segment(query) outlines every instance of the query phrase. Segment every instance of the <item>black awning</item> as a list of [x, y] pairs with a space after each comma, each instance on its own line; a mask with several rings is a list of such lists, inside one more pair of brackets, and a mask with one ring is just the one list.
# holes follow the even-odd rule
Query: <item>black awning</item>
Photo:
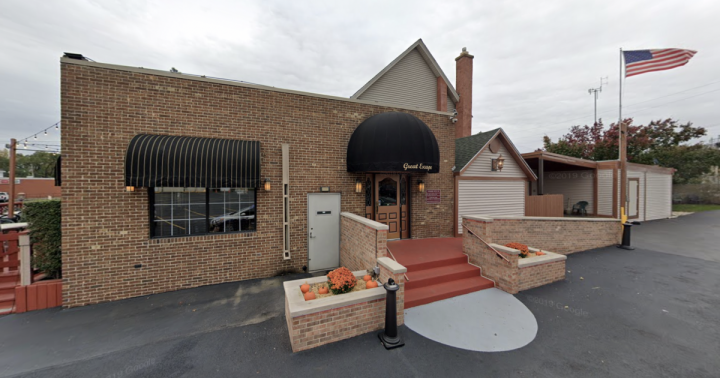
[[260, 179], [260, 142], [252, 141], [140, 134], [135, 136], [128, 145], [125, 161], [125, 185], [137, 187], [160, 187], [253, 188], [258, 187]]
[[62, 159], [61, 155], [58, 155], [58, 157], [56, 160], [56, 162], [54, 170], [54, 179], [55, 183], [54, 186], [61, 186], [62, 181], [61, 178], [61, 165]]
[[439, 150], [436, 138], [428, 126], [418, 118], [408, 113], [394, 112], [388, 112], [371, 116], [360, 124], [353, 133], [348, 144], [347, 155], [347, 172], [416, 172], [439, 173]]

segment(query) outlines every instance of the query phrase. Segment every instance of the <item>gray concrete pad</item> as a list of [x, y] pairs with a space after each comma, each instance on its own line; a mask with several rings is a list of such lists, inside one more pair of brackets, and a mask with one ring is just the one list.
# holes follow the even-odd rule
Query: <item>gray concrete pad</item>
[[534, 316], [523, 303], [510, 294], [496, 288], [491, 288], [408, 309], [405, 313], [405, 325], [413, 331], [432, 340], [448, 346], [472, 351], [491, 352], [509, 351], [523, 347], [531, 342], [537, 334], [538, 326]]

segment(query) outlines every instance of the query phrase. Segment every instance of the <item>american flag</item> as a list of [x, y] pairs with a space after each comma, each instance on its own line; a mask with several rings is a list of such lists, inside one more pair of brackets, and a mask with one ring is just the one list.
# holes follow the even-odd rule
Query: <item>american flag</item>
[[693, 50], [681, 49], [654, 49], [650, 50], [643, 50], [623, 51], [626, 69], [625, 77], [628, 77], [649, 72], [667, 70], [685, 65], [697, 52]]

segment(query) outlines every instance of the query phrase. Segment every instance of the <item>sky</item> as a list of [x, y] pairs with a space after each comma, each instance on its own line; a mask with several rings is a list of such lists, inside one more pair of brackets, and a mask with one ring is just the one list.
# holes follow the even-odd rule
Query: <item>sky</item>
[[0, 142], [9, 143], [10, 137], [36, 144], [37, 149], [59, 144], [59, 133], [52, 126], [60, 120], [60, 58], [64, 52], [81, 53], [98, 62], [166, 70], [174, 67], [183, 72], [237, 80], [295, 90], [345, 97], [349, 97], [415, 41], [421, 37], [451, 82], [455, 83], [455, 58], [465, 46], [474, 57], [473, 134], [502, 126], [522, 153], [541, 148], [544, 134], [557, 140], [573, 125], [593, 124], [593, 97], [587, 90], [600, 87], [601, 77], [608, 77], [598, 98], [598, 116], [607, 124], [617, 121], [619, 93], [619, 49], [685, 48], [699, 51], [685, 67], [635, 76], [624, 80], [623, 116], [635, 118], [635, 124], [669, 118], [708, 128], [708, 138], [720, 136], [720, 55], [717, 28], [720, 2], [699, 0], [567, 1], [376, 1], [354, 2], [320, 1], [199, 1], [1, 0], [0, 9]]

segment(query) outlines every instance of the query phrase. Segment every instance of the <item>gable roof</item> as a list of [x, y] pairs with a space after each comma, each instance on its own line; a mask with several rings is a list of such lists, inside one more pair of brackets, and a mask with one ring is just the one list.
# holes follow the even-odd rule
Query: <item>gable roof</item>
[[496, 129], [461, 138], [455, 139], [455, 165], [453, 172], [461, 173], [471, 164], [474, 159], [482, 153], [493, 140], [499, 137], [503, 139], [512, 157], [531, 180], [536, 180], [537, 177], [523, 157], [516, 148], [502, 128]]
[[459, 95], [452, 84], [451, 84], [423, 41], [420, 39], [414, 43], [374, 77], [354, 94], [349, 98], [353, 99], [357, 99], [368, 89], [395, 66], [399, 62], [416, 48], [436, 77], [442, 77], [448, 88], [448, 94], [452, 100], [456, 103], [459, 101]]
[[501, 129], [496, 129], [461, 138], [455, 139], [455, 167], [454, 172], [461, 172], [467, 164], [490, 142]]

